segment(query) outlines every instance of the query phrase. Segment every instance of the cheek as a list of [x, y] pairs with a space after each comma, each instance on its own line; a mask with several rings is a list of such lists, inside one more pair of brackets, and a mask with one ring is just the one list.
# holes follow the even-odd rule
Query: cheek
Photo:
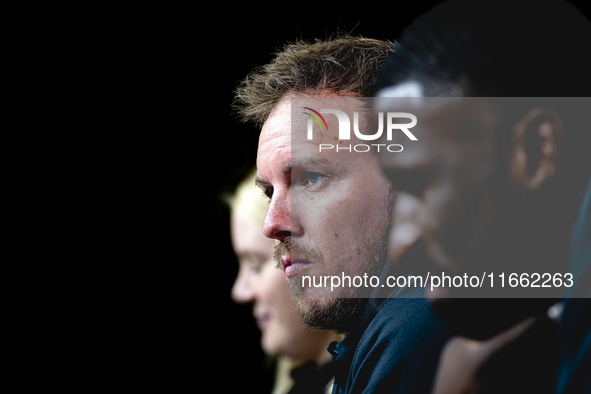
[[461, 185], [449, 182], [437, 188], [433, 188], [426, 193], [419, 216], [419, 222], [424, 235], [423, 239], [428, 243], [430, 257], [442, 267], [456, 272], [475, 258], [472, 252], [477, 249], [489, 221], [486, 208], [488, 197], [480, 198]]
[[[327, 225], [332, 223], [341, 230], [345, 230], [349, 228], [358, 228], [373, 224], [376, 218], [382, 218], [387, 209], [391, 188], [390, 184], [382, 175], [376, 166], [372, 171], [357, 171], [347, 179], [339, 182], [334, 186], [329, 195], [318, 201], [315, 205], [316, 214], [322, 223]], [[364, 165], [360, 162], [359, 166]]]
[[398, 262], [401, 256], [408, 251], [409, 248], [413, 246], [422, 235], [422, 227], [420, 217], [424, 209], [423, 203], [417, 198], [404, 192], [400, 192], [397, 196], [394, 208], [394, 217], [393, 224], [388, 241], [388, 258], [393, 262]]
[[361, 178], [355, 182], [351, 183], [336, 207], [339, 217], [341, 221], [337, 229], [344, 234], [348, 232], [357, 237], [368, 232], [374, 232], [378, 229], [381, 229], [389, 220], [388, 215], [391, 187], [389, 183], [383, 179], [368, 176], [366, 179]]

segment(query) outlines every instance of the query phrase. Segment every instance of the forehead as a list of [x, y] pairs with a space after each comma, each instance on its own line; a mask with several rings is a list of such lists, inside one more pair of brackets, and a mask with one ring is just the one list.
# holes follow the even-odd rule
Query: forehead
[[[318, 115], [317, 111], [328, 108], [337, 109], [346, 113], [352, 121], [353, 119], [353, 112], [357, 110], [360, 104], [356, 97], [348, 97], [332, 95], [327, 95], [323, 96], [286, 96], [281, 99], [270, 114], [263, 127], [261, 132], [260, 143], [267, 142], [275, 138], [282, 137], [291, 136], [294, 143], [306, 142], [307, 138], [306, 132], [308, 121], [312, 118], [305, 115], [305, 113], [311, 113], [315, 119], [322, 118], [320, 129], [316, 129], [316, 124], [314, 124], [314, 140], [323, 138], [333, 140], [338, 140], [338, 119], [332, 115]], [[337, 133], [331, 132], [336, 130]]]
[[[314, 114], [322, 109], [337, 109], [348, 114], [352, 122], [357, 100], [353, 97], [331, 96], [313, 97], [299, 96], [297, 97], [284, 97], [273, 110], [262, 128], [259, 140], [257, 164], [261, 176], [261, 169], [270, 161], [297, 162], [301, 161], [332, 162], [341, 162], [346, 159], [355, 160], [366, 160], [372, 158], [371, 152], [360, 155], [353, 153], [349, 155], [341, 153], [322, 151], [318, 148], [320, 144], [329, 144], [343, 146], [348, 146], [355, 143], [355, 136], [350, 140], [339, 140], [339, 124], [337, 116], [326, 114], [320, 117], [316, 113], [314, 122], [305, 112]], [[307, 130], [309, 121], [313, 122], [313, 138], [309, 140]]]
[[264, 124], [259, 139], [259, 155], [261, 154], [261, 150], [265, 151], [270, 150], [274, 150], [290, 148], [291, 116], [290, 101], [281, 100], [273, 110]]
[[246, 219], [236, 212], [232, 212], [231, 217], [231, 229], [232, 245], [236, 253], [240, 256], [245, 256], [256, 255], [266, 257], [270, 256], [273, 252], [275, 244], [273, 240], [265, 237], [261, 230], [262, 224], [258, 226]]

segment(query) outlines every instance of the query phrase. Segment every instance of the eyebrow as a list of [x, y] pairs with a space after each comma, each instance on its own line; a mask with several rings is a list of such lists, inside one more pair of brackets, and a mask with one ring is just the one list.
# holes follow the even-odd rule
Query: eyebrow
[[268, 258], [270, 256], [268, 256], [264, 253], [257, 251], [249, 250], [245, 250], [237, 253], [236, 252], [237, 257], [241, 258], [252, 259], [260, 259], [264, 260]]
[[[322, 164], [327, 164], [331, 162], [327, 159], [322, 157], [307, 157], [302, 159], [296, 160], [291, 162], [283, 168], [281, 172], [284, 176], [288, 176], [292, 173], [294, 169], [298, 169], [301, 167], [312, 166]], [[257, 173], [255, 180], [255, 185], [259, 187], [263, 185], [269, 185], [272, 183]]]
[[312, 156], [290, 162], [292, 163], [282, 171], [285, 173], [292, 173], [293, 169], [297, 169], [301, 167], [311, 166], [323, 164], [329, 164], [330, 162], [329, 160], [323, 157], [318, 157]]
[[266, 180], [266, 179], [262, 177], [257, 173], [257, 174], [255, 177], [255, 182], [254, 182], [256, 186], [260, 188], [262, 184], [270, 184], [270, 182]]

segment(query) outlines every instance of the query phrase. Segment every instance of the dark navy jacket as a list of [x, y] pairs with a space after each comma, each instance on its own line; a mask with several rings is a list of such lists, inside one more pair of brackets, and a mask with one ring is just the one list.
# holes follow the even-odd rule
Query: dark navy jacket
[[343, 342], [330, 344], [329, 348], [336, 366], [335, 382], [332, 393], [430, 393], [441, 349], [450, 336], [442, 321], [432, 312], [427, 300], [423, 298], [424, 289], [420, 288], [412, 291], [417, 298], [369, 299], [364, 316], [358, 330], [347, 335]]

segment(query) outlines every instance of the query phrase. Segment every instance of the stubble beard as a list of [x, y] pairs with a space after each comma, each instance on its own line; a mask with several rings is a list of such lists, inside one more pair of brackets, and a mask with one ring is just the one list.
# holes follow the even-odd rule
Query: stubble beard
[[[352, 331], [363, 314], [365, 305], [372, 289], [363, 287], [343, 286], [334, 289], [331, 295], [323, 298], [305, 298], [302, 282], [303, 275], [297, 275], [287, 278], [290, 286], [292, 298], [298, 315], [308, 328], [327, 330], [345, 334]], [[366, 251], [365, 273], [369, 276], [379, 275], [387, 259], [387, 245], [392, 223], [392, 215], [395, 197], [391, 191], [388, 201], [387, 213], [384, 220], [378, 228], [364, 237], [360, 243], [360, 249]], [[288, 238], [276, 246], [273, 257], [277, 268], [282, 269], [281, 256], [293, 253], [300, 258], [308, 256], [314, 261], [313, 256], [318, 256], [318, 252], [311, 248], [299, 244]]]

